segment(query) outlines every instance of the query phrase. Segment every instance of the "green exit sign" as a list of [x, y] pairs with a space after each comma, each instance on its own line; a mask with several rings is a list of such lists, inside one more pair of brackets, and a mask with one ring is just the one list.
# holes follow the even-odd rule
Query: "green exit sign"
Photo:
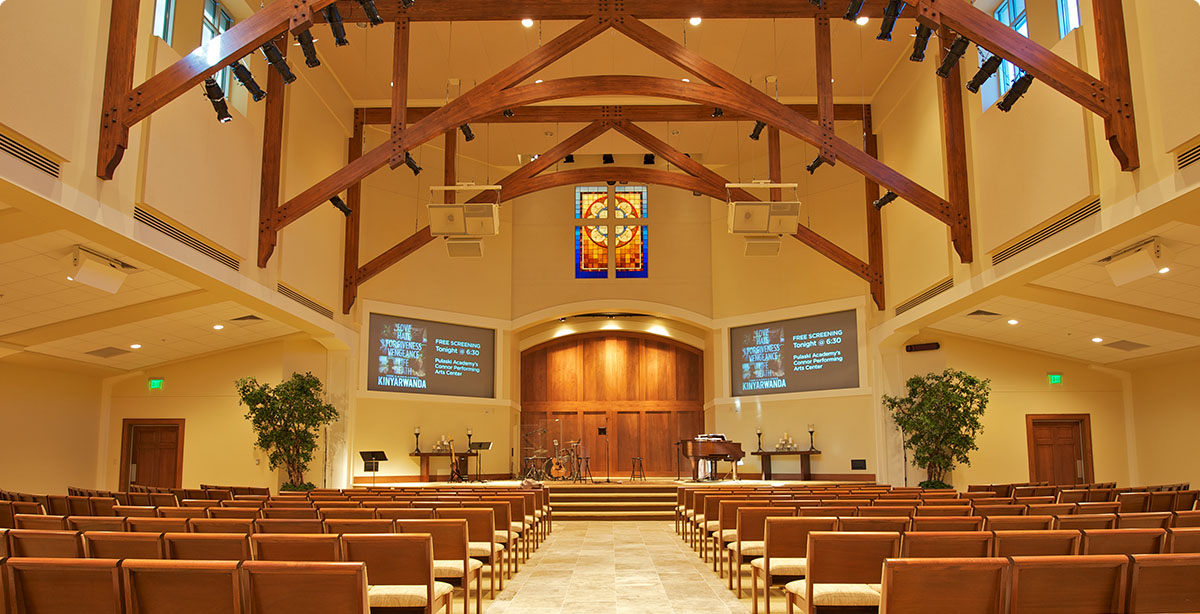
[[1063, 376], [1060, 374], [1050, 373], [1052, 374], [1047, 374], [1048, 382], [1049, 384], [1054, 385], [1061, 384]]
[[165, 381], [161, 378], [150, 378], [148, 381], [148, 386], [150, 390], [160, 390], [164, 387]]

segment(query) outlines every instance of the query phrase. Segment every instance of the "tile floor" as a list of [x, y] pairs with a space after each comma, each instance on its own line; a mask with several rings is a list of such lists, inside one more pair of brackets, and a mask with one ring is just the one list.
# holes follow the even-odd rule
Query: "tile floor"
[[549, 538], [491, 602], [485, 602], [484, 614], [632, 614], [636, 613], [703, 614], [749, 614], [750, 598], [737, 599], [712, 569], [676, 535], [670, 521], [635, 521], [615, 522], [593, 521], [556, 522]]

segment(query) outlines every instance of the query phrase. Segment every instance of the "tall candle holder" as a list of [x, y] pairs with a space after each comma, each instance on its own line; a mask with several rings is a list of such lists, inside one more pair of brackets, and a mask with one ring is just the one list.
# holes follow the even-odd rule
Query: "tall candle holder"
[[468, 438], [468, 444], [467, 451], [470, 451], [471, 439], [472, 439], [473, 431], [469, 426], [466, 430], [467, 440]]
[[761, 444], [762, 440], [762, 431], [761, 427], [756, 428], [756, 433], [758, 442], [756, 451], [760, 452], [764, 450], [763, 449]]
[[815, 424], [808, 424], [808, 431], [810, 435], [810, 451], [816, 451], [815, 444], [814, 436], [815, 430]]
[[420, 453], [419, 441], [420, 433], [420, 426], [415, 426], [413, 432], [415, 440], [415, 448], [414, 453]]

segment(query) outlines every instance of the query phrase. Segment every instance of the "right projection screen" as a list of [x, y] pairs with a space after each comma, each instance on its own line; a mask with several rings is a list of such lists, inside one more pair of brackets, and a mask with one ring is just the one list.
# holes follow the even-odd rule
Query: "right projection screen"
[[856, 310], [837, 312], [734, 328], [730, 330], [731, 389], [733, 396], [745, 396], [851, 388], [859, 387], [858, 344]]

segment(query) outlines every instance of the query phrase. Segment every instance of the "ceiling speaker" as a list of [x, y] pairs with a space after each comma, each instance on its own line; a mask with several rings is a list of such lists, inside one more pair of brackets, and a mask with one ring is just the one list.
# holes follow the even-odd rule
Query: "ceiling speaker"
[[745, 256], [778, 256], [781, 248], [781, 239], [777, 236], [750, 236], [745, 238]]
[[1101, 261], [1110, 277], [1115, 285], [1121, 286], [1152, 275], [1169, 271], [1163, 248], [1157, 241], [1148, 241], [1140, 245], [1126, 250]]
[[116, 293], [120, 288], [128, 275], [123, 269], [122, 263], [101, 257], [77, 246], [73, 254], [71, 270], [68, 276], [70, 280], [88, 285], [108, 293]]
[[728, 219], [728, 229], [731, 234], [753, 234], [757, 235], [768, 234], [780, 235], [796, 233], [798, 229], [800, 205], [799, 201], [771, 202], [743, 201], [729, 202]]
[[445, 240], [448, 255], [453, 258], [479, 258], [483, 256], [483, 243], [481, 238], [475, 237], [452, 237]]
[[430, 219], [430, 228], [432, 236], [493, 236], [499, 233], [499, 206], [493, 203], [477, 204], [431, 204], [428, 207]]

